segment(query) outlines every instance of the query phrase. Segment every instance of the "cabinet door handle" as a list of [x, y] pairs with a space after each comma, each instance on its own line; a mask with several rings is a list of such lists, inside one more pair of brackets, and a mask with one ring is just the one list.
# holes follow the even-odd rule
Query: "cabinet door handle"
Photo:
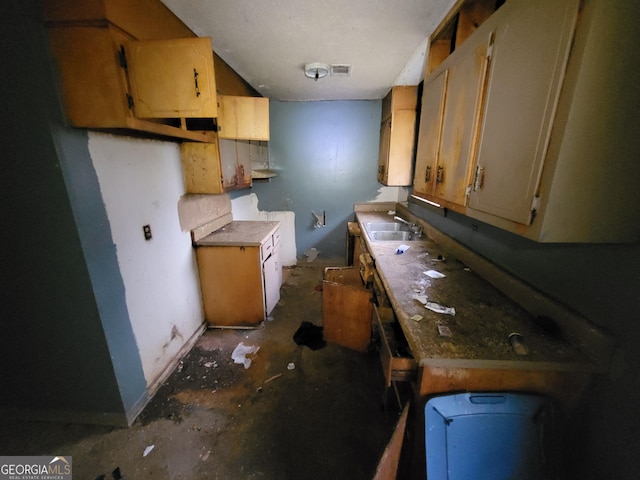
[[427, 166], [425, 172], [425, 183], [426, 183], [430, 182], [431, 176], [431, 166]]
[[474, 191], [478, 191], [482, 187], [484, 178], [484, 167], [479, 165], [477, 166], [476, 167], [475, 176], [473, 188]]
[[436, 179], [436, 183], [441, 183], [443, 180], [443, 173], [444, 167], [442, 166], [438, 166], [437, 170]]
[[196, 97], [200, 97], [200, 93], [198, 83], [198, 75], [199, 75], [195, 67], [193, 70], [194, 73], [193, 74], [194, 78], [195, 90]]

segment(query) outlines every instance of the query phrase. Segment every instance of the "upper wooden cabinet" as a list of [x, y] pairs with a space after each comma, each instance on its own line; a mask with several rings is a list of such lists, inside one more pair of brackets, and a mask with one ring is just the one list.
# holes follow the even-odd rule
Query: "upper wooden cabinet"
[[378, 182], [388, 186], [404, 186], [411, 185], [414, 153], [416, 120], [417, 96], [417, 86], [397, 86], [392, 88], [382, 101], [382, 106], [378, 171]]
[[181, 160], [186, 193], [201, 194], [220, 194], [225, 192], [218, 142], [216, 138], [213, 143], [195, 142], [183, 142], [180, 146]]
[[211, 42], [208, 37], [147, 41], [132, 41], [127, 43], [125, 49], [126, 59], [135, 116], [142, 118], [215, 118], [218, 114], [215, 77]]
[[448, 70], [446, 69], [438, 74], [434, 74], [425, 80], [423, 89], [420, 121], [413, 186], [415, 194], [427, 199], [433, 192], [433, 187], [435, 183], [435, 177], [434, 166], [437, 162], [439, 152], [445, 99], [445, 94], [448, 75]]
[[239, 189], [250, 188], [252, 184], [252, 164], [268, 161], [268, 148], [262, 142], [241, 140], [220, 139], [216, 137], [213, 143], [199, 142], [184, 142], [180, 145], [183, 173], [187, 193], [210, 194], [217, 194]]
[[240, 96], [218, 95], [218, 137], [222, 139], [255, 140], [268, 141], [270, 136], [269, 123], [269, 98], [257, 97]]
[[469, 188], [476, 142], [489, 61], [489, 53], [492, 47], [493, 33], [476, 36], [459, 49], [456, 55], [445, 60], [424, 85], [422, 112], [414, 185], [414, 189], [426, 198], [435, 202], [457, 210], [466, 203]]
[[[640, 178], [640, 148], [633, 122], [625, 121], [638, 113], [631, 105], [638, 104], [637, 84], [640, 80], [638, 69], [622, 68], [630, 63], [629, 53], [618, 45], [633, 42], [636, 30], [630, 27], [627, 10], [606, 13], [606, 0], [595, 0], [585, 3], [578, 0], [509, 0], [433, 70], [425, 79], [414, 194], [441, 204], [473, 218], [539, 242], [609, 243], [636, 242], [640, 237], [640, 200], [635, 179]], [[446, 168], [447, 158], [460, 147], [472, 168]], [[486, 47], [488, 63], [485, 68], [471, 57], [481, 55], [488, 38], [493, 38], [493, 46]], [[445, 164], [441, 189], [430, 183], [441, 164]], [[459, 86], [455, 86], [455, 70], [466, 71]], [[458, 129], [469, 135], [468, 141], [458, 141]], [[459, 185], [466, 185], [466, 195], [460, 197]], [[446, 186], [453, 176], [455, 187], [449, 190]], [[447, 127], [453, 136], [447, 140]]]
[[554, 118], [568, 59], [578, 13], [579, 0], [519, 2], [505, 5], [502, 17], [496, 24], [496, 35], [494, 53], [492, 60], [490, 90], [486, 100], [476, 163], [477, 179], [470, 194], [469, 207], [525, 225], [530, 225], [537, 210], [540, 174], [544, 166]]
[[216, 87], [212, 48], [210, 38], [198, 38], [158, 0], [93, 0], [86, 2], [78, 0], [44, 0], [44, 11], [49, 33], [50, 47], [58, 70], [60, 87], [67, 117], [72, 126], [87, 128], [138, 130], [152, 134], [199, 141], [212, 141], [217, 113]]
[[453, 52], [461, 47], [472, 34], [507, 0], [457, 0], [458, 8], [454, 8], [446, 17], [430, 38], [428, 53], [425, 65], [425, 77], [436, 70]]

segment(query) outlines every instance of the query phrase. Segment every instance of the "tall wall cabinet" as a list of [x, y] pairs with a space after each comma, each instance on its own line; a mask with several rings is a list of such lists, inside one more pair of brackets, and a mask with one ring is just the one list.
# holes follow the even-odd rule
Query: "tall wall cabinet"
[[[633, 138], [628, 126], [620, 125], [615, 111], [609, 108], [605, 85], [633, 83], [620, 77], [620, 70], [598, 67], [612, 62], [607, 56], [614, 55], [623, 64], [626, 53], [610, 45], [619, 34], [619, 42], [632, 41], [631, 30], [623, 25], [624, 19], [610, 20], [613, 36], [599, 32], [594, 12], [604, 4], [601, 0], [583, 3], [579, 0], [509, 0], [472, 32], [448, 55], [437, 41], [433, 41], [425, 75], [414, 181], [414, 195], [498, 227], [540, 242], [633, 242], [640, 238], [640, 223], [630, 220], [640, 214], [637, 191], [628, 176], [640, 177], [640, 167], [630, 154], [614, 158], [613, 138]], [[606, 169], [612, 162], [619, 166], [615, 169]]]
[[391, 186], [404, 186], [411, 185], [411, 173], [414, 156], [415, 131], [416, 127], [417, 86], [397, 86], [392, 88], [382, 101], [378, 171], [378, 181], [384, 185]]

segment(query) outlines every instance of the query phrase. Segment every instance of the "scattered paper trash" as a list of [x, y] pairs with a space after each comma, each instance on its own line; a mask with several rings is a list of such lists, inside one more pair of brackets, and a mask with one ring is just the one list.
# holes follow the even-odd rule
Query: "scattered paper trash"
[[146, 447], [143, 453], [143, 457], [145, 457], [154, 449], [155, 445], [151, 445]]
[[213, 361], [214, 362], [207, 362], [203, 365], [207, 368], [216, 368], [218, 367], [217, 362]]
[[440, 336], [446, 337], [450, 337], [452, 336], [452, 332], [451, 331], [448, 327], [444, 325], [438, 324], [438, 331]]
[[418, 255], [417, 254], [417, 258], [423, 258], [429, 255], [429, 253], [428, 252], [424, 252], [422, 253]]
[[246, 355], [254, 354], [257, 353], [260, 347], [258, 346], [249, 346], [245, 345], [241, 341], [237, 346], [232, 353], [231, 357], [235, 363], [239, 364], [243, 364], [245, 369], [249, 368], [252, 362], [250, 358], [246, 358]]
[[427, 304], [427, 297], [426, 295], [418, 294], [414, 294], [412, 298], [416, 300], [422, 304], [425, 305]]
[[292, 362], [288, 364], [287, 367], [288, 370], [294, 370], [295, 368], [295, 364]]
[[416, 314], [411, 317], [411, 319], [417, 322], [421, 321], [423, 318], [423, 316], [422, 315]]
[[428, 270], [423, 273], [431, 278], [437, 279], [446, 277], [446, 275], [442, 273], [435, 270]]
[[411, 247], [405, 244], [402, 244], [397, 248], [396, 253], [397, 254], [401, 254], [407, 251], [407, 250]]
[[454, 307], [449, 307], [443, 306], [435, 302], [426, 302], [425, 307], [426, 308], [437, 313], [446, 314], [450, 315], [455, 316], [455, 311]]
[[389, 210], [388, 213], [388, 215], [395, 215], [396, 213], [396, 211], [394, 210]]

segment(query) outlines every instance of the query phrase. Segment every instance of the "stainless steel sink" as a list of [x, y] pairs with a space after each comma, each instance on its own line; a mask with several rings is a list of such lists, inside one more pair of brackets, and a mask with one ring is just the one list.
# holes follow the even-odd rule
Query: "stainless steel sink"
[[369, 231], [368, 233], [371, 240], [376, 241], [407, 241], [412, 240], [413, 236], [411, 232], [407, 231]]
[[388, 232], [392, 232], [403, 231], [408, 232], [410, 228], [406, 225], [401, 223], [393, 222], [378, 222], [376, 223], [366, 223], [365, 225], [366, 229], [370, 232], [379, 232], [383, 231]]
[[409, 226], [405, 224], [397, 222], [372, 222], [364, 224], [369, 238], [373, 241], [410, 241], [417, 237], [410, 230]]

